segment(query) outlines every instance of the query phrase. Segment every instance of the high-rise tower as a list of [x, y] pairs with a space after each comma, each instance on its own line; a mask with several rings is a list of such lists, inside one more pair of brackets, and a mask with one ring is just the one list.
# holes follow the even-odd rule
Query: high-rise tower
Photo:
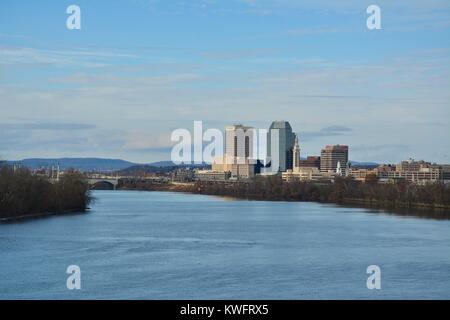
[[238, 124], [231, 126], [227, 126], [225, 130], [226, 134], [225, 141], [225, 155], [230, 159], [234, 159], [235, 162], [238, 159], [243, 160], [247, 160], [253, 156], [253, 142], [254, 128]]
[[292, 169], [293, 165], [292, 161], [293, 157], [292, 155], [295, 139], [295, 135], [292, 131], [291, 125], [286, 121], [273, 121], [269, 129], [267, 143], [267, 153], [270, 159], [273, 171], [279, 171], [283, 172], [288, 169]]
[[339, 170], [342, 170], [342, 168], [346, 168], [348, 163], [348, 153], [349, 149], [348, 146], [340, 145], [336, 145], [332, 146], [328, 145], [321, 151], [320, 168], [320, 172], [330, 172], [335, 173], [338, 167], [339, 162]]

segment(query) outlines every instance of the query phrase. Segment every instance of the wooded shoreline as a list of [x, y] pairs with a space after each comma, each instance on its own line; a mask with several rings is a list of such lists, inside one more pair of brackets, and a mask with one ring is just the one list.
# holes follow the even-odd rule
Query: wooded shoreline
[[[139, 180], [122, 183], [116, 187], [120, 190], [166, 191], [219, 196], [236, 199], [266, 201], [313, 202], [332, 204], [349, 207], [354, 206], [392, 211], [417, 211], [419, 216], [433, 218], [450, 219], [450, 185], [439, 184], [416, 185], [403, 181], [393, 184], [363, 183], [347, 178], [337, 178], [334, 183], [296, 182], [285, 182], [278, 176], [271, 177], [259, 177], [253, 180], [241, 181], [199, 181], [187, 183], [170, 182], [166, 183], [147, 182]], [[86, 211], [92, 200], [89, 186], [85, 180], [83, 175], [74, 171], [68, 171], [57, 181], [50, 182], [48, 178], [34, 175], [26, 169], [15, 169], [4, 165], [0, 170], [0, 222], [10, 221], [52, 215]]]
[[141, 183], [122, 185], [118, 189], [127, 190], [162, 191], [183, 192], [187, 193], [230, 197], [236, 199], [266, 201], [313, 202], [332, 204], [351, 207], [356, 206], [371, 209], [387, 210], [394, 212], [410, 213], [424, 217], [450, 219], [450, 187], [442, 184], [416, 185], [405, 182], [394, 184], [372, 184], [362, 183], [349, 179], [337, 179], [334, 183], [326, 184], [319, 184], [311, 182], [284, 182], [277, 177], [264, 178], [258, 180], [242, 182], [203, 182], [199, 181], [191, 183]]
[[89, 204], [92, 200], [88, 184], [84, 180], [84, 176], [74, 171], [68, 171], [57, 180], [52, 182], [46, 177], [34, 175], [28, 170], [23, 168], [15, 169], [8, 166], [2, 166], [0, 169], [0, 221], [4, 222], [29, 218], [35, 218], [49, 215], [73, 213], [74, 212], [83, 212], [87, 210]]

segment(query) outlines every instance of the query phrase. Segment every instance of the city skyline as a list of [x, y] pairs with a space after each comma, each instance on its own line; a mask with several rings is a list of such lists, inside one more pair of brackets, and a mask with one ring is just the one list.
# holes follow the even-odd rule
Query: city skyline
[[[203, 127], [203, 123], [199, 124], [201, 131], [201, 135], [197, 142], [201, 142], [202, 147], [201, 152], [197, 153], [195, 143], [190, 144], [191, 153], [189, 161], [171, 159], [174, 151], [177, 153], [186, 147], [185, 138], [179, 136], [174, 140], [172, 140], [167, 157], [159, 160], [146, 162], [132, 161], [128, 159], [115, 157], [110, 158], [93, 156], [79, 157], [27, 157], [20, 159], [4, 159], [0, 158], [0, 161], [9, 161], [12, 163], [19, 163], [23, 160], [44, 159], [64, 159], [68, 160], [73, 159], [82, 159], [115, 160], [128, 162], [132, 164], [146, 164], [172, 162], [176, 163], [189, 164], [199, 163], [200, 159], [202, 164], [210, 164], [217, 163], [218, 159], [225, 163], [232, 158], [250, 158], [256, 161], [262, 161], [270, 166], [271, 158], [270, 146], [271, 136], [274, 130], [279, 132], [284, 130], [284, 128], [274, 128], [274, 125], [286, 125], [289, 129], [292, 135], [292, 146], [284, 145], [283, 144], [288, 135], [279, 133], [275, 136], [280, 140], [279, 144], [283, 145], [278, 151], [281, 156], [280, 161], [288, 166], [277, 169], [281, 172], [292, 168], [296, 160], [294, 152], [295, 147], [299, 147], [298, 152], [298, 165], [307, 167], [318, 161], [319, 165], [322, 156], [327, 149], [344, 148], [348, 151], [350, 146], [344, 144], [339, 142], [335, 144], [327, 143], [321, 146], [317, 154], [305, 154], [300, 142], [302, 135], [294, 131], [290, 125], [289, 121], [283, 120], [273, 120], [268, 129], [264, 128], [256, 128], [252, 126], [248, 126], [238, 122], [226, 125], [223, 130], [216, 128]], [[439, 162], [432, 159], [420, 159], [411, 157], [392, 162], [386, 161], [378, 161], [369, 160], [361, 161], [349, 158], [347, 154], [344, 163], [348, 162], [365, 164], [394, 165], [406, 161], [424, 161], [436, 164]], [[222, 143], [216, 144], [217, 135], [212, 141], [204, 141], [204, 135], [209, 129], [217, 130], [221, 132]], [[190, 135], [189, 140], [194, 142], [196, 132], [194, 123], [194, 129], [182, 128], [177, 129], [186, 130]], [[208, 146], [211, 150], [206, 152], [213, 152], [211, 160], [205, 162], [205, 151]], [[235, 131], [235, 130], [243, 132], [236, 141], [235, 133], [229, 137], [230, 130]], [[281, 150], [286, 148], [286, 155], [283, 156]], [[261, 135], [268, 135], [263, 141]], [[234, 145], [229, 143], [232, 139], [234, 139]], [[175, 147], [182, 147], [178, 152]], [[217, 148], [221, 146], [223, 150]], [[54, 165], [58, 165], [55, 161]]]
[[323, 301], [438, 300], [449, 299], [450, 233], [450, 0], [63, 0], [0, 0], [0, 266], [0, 301], [53, 301], [129, 300], [149, 303], [151, 316], [156, 312], [166, 318], [194, 317], [289, 318], [283, 315], [304, 313], [304, 301]]
[[159, 1], [75, 2], [82, 10], [82, 30], [66, 30], [66, 9], [71, 3], [4, 1], [0, 4], [0, 131], [0, 158], [10, 160], [27, 158], [84, 157], [119, 158], [141, 163], [169, 160], [171, 147], [170, 132], [178, 128], [192, 129], [192, 121], [202, 120], [207, 127], [222, 128], [236, 121], [258, 128], [267, 128], [271, 121], [280, 118], [287, 120], [299, 135], [302, 155], [319, 155], [323, 145], [345, 144], [351, 146], [351, 160], [394, 164], [408, 158], [422, 159], [440, 163], [450, 163], [450, 138], [448, 134], [450, 69], [449, 20], [450, 5], [445, 1], [400, 1], [394, 4], [377, 0], [382, 12], [382, 30], [367, 30], [366, 25], [368, 2], [352, 1], [336, 4], [319, 1], [236, 1], [226, 3], [217, 1], [167, 2]]

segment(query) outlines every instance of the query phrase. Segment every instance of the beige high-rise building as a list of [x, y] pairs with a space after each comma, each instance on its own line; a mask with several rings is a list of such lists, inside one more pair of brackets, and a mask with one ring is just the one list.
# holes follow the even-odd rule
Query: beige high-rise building
[[253, 157], [253, 147], [255, 131], [253, 127], [244, 126], [240, 124], [229, 126], [225, 127], [225, 153], [223, 157], [219, 157], [214, 160], [212, 164], [212, 172], [229, 172], [232, 178], [241, 178], [246, 179], [254, 177], [255, 173], [255, 165], [256, 161]]
[[246, 163], [249, 158], [253, 158], [253, 145], [255, 130], [253, 127], [244, 126], [241, 124], [234, 125], [225, 127], [225, 155], [228, 160], [232, 159], [239, 163]]

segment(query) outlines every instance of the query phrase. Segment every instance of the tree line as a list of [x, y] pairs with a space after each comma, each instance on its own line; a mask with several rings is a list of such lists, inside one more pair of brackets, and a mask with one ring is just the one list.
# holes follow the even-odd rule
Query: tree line
[[37, 214], [52, 213], [61, 213], [69, 211], [85, 211], [92, 200], [90, 193], [88, 184], [84, 181], [83, 177], [80, 173], [70, 170], [62, 175], [59, 180], [53, 183], [49, 182], [48, 178], [32, 174], [28, 169], [24, 168], [14, 169], [10, 166], [6, 165], [0, 165], [0, 218], [11, 218]]
[[358, 203], [373, 207], [388, 208], [413, 208], [417, 207], [440, 208], [450, 211], [450, 186], [440, 183], [433, 183], [422, 185], [413, 184], [403, 180], [390, 184], [380, 184], [375, 178], [365, 183], [349, 178], [337, 177], [333, 183], [322, 183], [301, 181], [293, 182], [284, 182], [278, 175], [269, 177], [258, 177], [251, 181], [227, 183], [221, 182], [207, 182], [197, 181], [192, 188], [192, 192], [204, 194], [228, 196], [239, 198], [258, 200], [293, 201], [307, 201], [342, 204]]

